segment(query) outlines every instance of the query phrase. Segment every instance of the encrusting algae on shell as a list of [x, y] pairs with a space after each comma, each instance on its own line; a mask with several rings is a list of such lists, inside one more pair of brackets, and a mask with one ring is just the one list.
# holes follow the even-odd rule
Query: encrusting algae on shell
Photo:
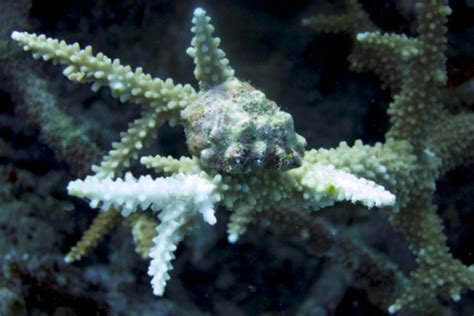
[[184, 109], [181, 114], [184, 122], [188, 148], [192, 154], [200, 158], [203, 165], [217, 170], [221, 172], [233, 174], [252, 173], [267, 170], [284, 171], [301, 166], [304, 155], [305, 139], [296, 133], [291, 115], [281, 110], [276, 103], [266, 98], [265, 94], [248, 84], [233, 77], [207, 91], [191, 105]]

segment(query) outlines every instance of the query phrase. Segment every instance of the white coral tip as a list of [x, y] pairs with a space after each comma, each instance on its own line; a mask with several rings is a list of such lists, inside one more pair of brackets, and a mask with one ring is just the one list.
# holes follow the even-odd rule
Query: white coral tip
[[401, 306], [397, 304], [395, 304], [391, 305], [388, 309], [388, 311], [390, 314], [394, 314], [398, 312], [401, 308]]
[[197, 8], [196, 8], [194, 12], [194, 16], [199, 17], [204, 16], [206, 13], [206, 11], [199, 7]]
[[228, 237], [228, 242], [232, 244], [236, 243], [238, 240], [239, 236], [237, 234], [233, 233], [231, 234], [229, 234]]
[[14, 31], [13, 31], [11, 34], [11, 38], [14, 40], [19, 40], [20, 36], [21, 38], [22, 32]]
[[200, 211], [203, 217], [205, 222], [206, 222], [210, 225], [215, 225], [217, 221], [217, 218], [216, 220], [214, 209], [213, 209], [209, 207]]

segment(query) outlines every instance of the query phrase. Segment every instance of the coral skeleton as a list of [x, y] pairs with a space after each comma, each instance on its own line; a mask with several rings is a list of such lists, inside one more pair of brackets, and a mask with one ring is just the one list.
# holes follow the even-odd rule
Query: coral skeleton
[[[305, 20], [305, 24], [321, 30], [348, 30], [354, 33], [356, 47], [351, 61], [356, 70], [374, 70], [392, 91], [393, 99], [388, 111], [392, 125], [386, 136], [386, 142], [367, 145], [357, 140], [352, 147], [343, 141], [337, 148], [305, 150], [306, 142], [303, 136], [296, 133], [292, 116], [248, 83], [239, 80], [220, 46], [220, 39], [213, 36], [214, 28], [207, 13], [201, 8], [194, 10], [191, 47], [185, 52], [194, 60], [198, 91], [188, 84], [175, 84], [172, 79], [161, 80], [145, 73], [141, 67], [134, 69], [100, 53], [94, 54], [90, 45], [82, 49], [77, 43], [71, 44], [41, 35], [15, 31], [10, 36], [35, 58], [66, 66], [63, 73], [69, 80], [79, 83], [91, 83], [93, 92], [107, 86], [115, 98], [141, 106], [142, 116], [130, 123], [129, 127], [99, 164], [92, 167], [93, 174], [82, 180], [71, 181], [67, 187], [69, 194], [89, 201], [91, 208], [100, 208], [100, 214], [78, 244], [66, 256], [67, 263], [78, 260], [94, 247], [120, 216], [128, 219], [140, 254], [151, 259], [148, 270], [154, 295], [163, 295], [178, 245], [192, 229], [201, 224], [214, 225], [217, 221], [215, 213], [219, 205], [231, 212], [227, 230], [229, 243], [236, 243], [252, 222], [263, 216], [286, 218], [283, 222], [291, 222], [292, 211], [307, 213], [345, 201], [360, 204], [368, 208], [384, 207], [389, 210], [391, 223], [406, 236], [419, 267], [411, 276], [412, 281], [400, 298], [387, 307], [392, 314], [407, 306], [426, 311], [435, 308], [437, 294], [459, 300], [461, 292], [474, 288], [474, 272], [449, 253], [432, 197], [437, 177], [461, 164], [471, 162], [474, 155], [474, 115], [464, 112], [451, 114], [441, 102], [446, 78], [445, 70], [446, 20], [451, 11], [445, 0], [421, 1], [418, 5], [419, 36], [414, 38], [393, 34], [384, 34], [375, 27], [356, 1], [347, 0], [348, 14], [340, 17], [315, 17]], [[157, 128], [165, 123], [184, 126], [189, 157], [140, 156], [140, 151], [155, 139]], [[130, 171], [131, 163], [138, 160], [151, 174], [134, 177]], [[158, 220], [149, 220], [139, 215], [150, 210]], [[449, 132], [441, 135], [437, 132], [442, 127]]]

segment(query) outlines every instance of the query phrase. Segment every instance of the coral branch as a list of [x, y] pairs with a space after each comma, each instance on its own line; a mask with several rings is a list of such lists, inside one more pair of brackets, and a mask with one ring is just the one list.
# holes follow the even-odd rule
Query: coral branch
[[474, 161], [474, 113], [460, 113], [453, 116], [448, 116], [435, 123], [430, 129], [428, 140], [428, 146], [442, 162], [439, 171], [441, 175], [461, 165], [468, 165]]
[[90, 227], [86, 230], [78, 243], [69, 251], [64, 260], [68, 263], [71, 263], [79, 260], [88, 254], [92, 250], [97, 246], [97, 245], [103, 238], [116, 224], [120, 219], [120, 214], [116, 211], [111, 210], [107, 212], [100, 212], [98, 216], [95, 217], [93, 222]]
[[214, 86], [222, 83], [228, 79], [234, 76], [234, 70], [230, 67], [229, 62], [223, 50], [219, 48], [220, 42], [220, 38], [211, 37], [215, 27], [209, 23], [211, 19], [202, 8], [197, 8], [194, 12], [193, 23], [194, 25], [191, 30], [195, 35], [192, 40], [191, 46], [186, 53], [194, 59], [195, 67], [194, 74], [199, 83], [201, 88], [206, 90]]
[[196, 93], [190, 85], [174, 85], [172, 79], [162, 80], [143, 73], [143, 68], [138, 68], [133, 71], [131, 67], [121, 65], [118, 59], [113, 60], [101, 53], [93, 55], [91, 45], [82, 50], [78, 43], [71, 44], [41, 35], [31, 34], [24, 32], [12, 32], [11, 38], [23, 45], [25, 51], [33, 50], [33, 57], [37, 59], [41, 58], [46, 61], [50, 60], [54, 63], [58, 63], [67, 66], [62, 73], [70, 80], [79, 83], [93, 82], [92, 90], [96, 91], [103, 86], [108, 86], [111, 90], [113, 96], [118, 98], [123, 102], [129, 101], [138, 104], [145, 104], [152, 107], [157, 111], [172, 111], [186, 106], [188, 100]]

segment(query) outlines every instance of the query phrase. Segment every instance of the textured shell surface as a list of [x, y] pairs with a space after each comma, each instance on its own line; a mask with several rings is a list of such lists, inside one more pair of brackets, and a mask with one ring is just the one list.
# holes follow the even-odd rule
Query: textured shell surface
[[300, 166], [304, 153], [305, 139], [295, 132], [292, 116], [279, 108], [276, 103], [266, 98], [265, 94], [250, 85], [235, 78], [231, 78], [207, 91], [191, 105], [182, 111], [188, 148], [191, 153], [200, 158], [203, 165], [221, 172], [232, 174], [250, 173], [269, 170], [282, 171], [291, 169]]

